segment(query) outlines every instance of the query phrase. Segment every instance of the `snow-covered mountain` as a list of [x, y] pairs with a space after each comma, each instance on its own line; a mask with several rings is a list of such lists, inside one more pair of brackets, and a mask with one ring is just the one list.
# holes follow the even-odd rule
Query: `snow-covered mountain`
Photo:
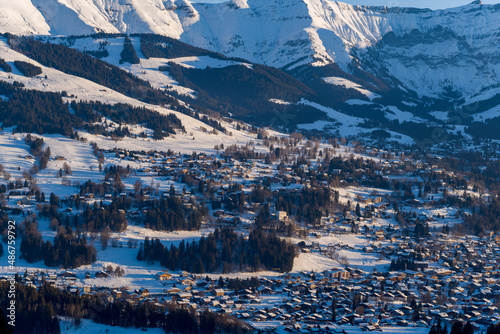
[[467, 6], [438, 11], [396, 8], [354, 6], [330, 0], [233, 0], [219, 4], [192, 3], [188, 0], [26, 0], [12, 1], [2, 0], [0, 19], [0, 31], [22, 34], [80, 35], [98, 32], [117, 33], [156, 33], [179, 39], [189, 44], [232, 56], [244, 58], [254, 62], [289, 70], [305, 64], [324, 65], [334, 62], [347, 72], [353, 61], [367, 71], [422, 96], [436, 97], [460, 94], [466, 100], [480, 99], [494, 95], [500, 67], [497, 53], [500, 25], [500, 5], [485, 5], [475, 2]]
[[[14, 1], [0, 0], [2, 10], [0, 14], [0, 32], [46, 35], [83, 35], [97, 32], [116, 33], [153, 33], [168, 36], [198, 47], [282, 69], [291, 73], [306, 66], [310, 69], [336, 64], [343, 70], [336, 74], [326, 73], [328, 84], [339, 82], [338, 77], [354, 74], [349, 78], [369, 91], [398, 90], [407, 105], [429, 106], [430, 111], [447, 111], [461, 105], [495, 99], [500, 92], [500, 58], [497, 52], [500, 36], [500, 5], [484, 5], [477, 1], [466, 6], [436, 11], [421, 9], [355, 6], [331, 0], [233, 0], [218, 4], [193, 3], [188, 0], [22, 0]], [[498, 104], [490, 101], [484, 106], [477, 107], [472, 113], [489, 111]], [[430, 99], [441, 103], [426, 103]], [[359, 73], [370, 73], [360, 78]]]

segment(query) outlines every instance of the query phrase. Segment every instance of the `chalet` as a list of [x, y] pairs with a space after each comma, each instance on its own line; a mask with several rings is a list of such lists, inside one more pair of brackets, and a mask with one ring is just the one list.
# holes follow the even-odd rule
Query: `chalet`
[[173, 287], [173, 288], [166, 290], [165, 290], [168, 294], [173, 295], [180, 293], [181, 293], [182, 290], [176, 287]]
[[286, 211], [277, 211], [276, 214], [276, 220], [277, 220], [281, 222], [287, 222], [288, 220], [288, 216]]
[[224, 295], [224, 290], [222, 289], [214, 289], [214, 294], [216, 297], [220, 297]]
[[98, 278], [107, 278], [109, 275], [105, 272], [101, 270], [101, 271], [95, 273], [95, 277]]
[[180, 282], [184, 285], [188, 285], [187, 286], [195, 284], [194, 283], [194, 281], [193, 280], [189, 278], [186, 278], [184, 279]]
[[140, 288], [138, 292], [141, 297], [148, 297], [150, 294], [148, 289], [146, 288]]
[[159, 279], [161, 281], [170, 280], [172, 277], [172, 275], [168, 273], [164, 272], [160, 272], [156, 274], [158, 280]]

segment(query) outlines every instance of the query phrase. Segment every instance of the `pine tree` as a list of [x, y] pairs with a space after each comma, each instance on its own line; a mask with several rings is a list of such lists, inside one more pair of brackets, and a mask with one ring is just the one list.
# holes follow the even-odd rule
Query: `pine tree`
[[450, 333], [451, 334], [463, 334], [462, 325], [459, 321], [456, 321], [452, 326]]
[[462, 333], [465, 334], [472, 334], [474, 333], [474, 329], [471, 323], [469, 322], [467, 322], [463, 328]]
[[361, 211], [359, 203], [357, 203], [355, 211], [356, 215], [360, 217], [361, 215]]
[[336, 322], [336, 318], [337, 304], [337, 300], [335, 297], [332, 301], [332, 321], [335, 322]]

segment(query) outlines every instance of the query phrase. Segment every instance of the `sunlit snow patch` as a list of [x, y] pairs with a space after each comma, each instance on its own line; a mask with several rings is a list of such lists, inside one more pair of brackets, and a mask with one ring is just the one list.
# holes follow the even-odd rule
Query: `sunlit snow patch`
[[367, 97], [371, 100], [372, 100], [381, 96], [377, 94], [363, 88], [362, 86], [347, 79], [342, 78], [338, 77], [326, 77], [322, 79], [326, 82], [326, 83], [338, 86], [342, 86], [348, 89], [354, 89], [361, 93]]

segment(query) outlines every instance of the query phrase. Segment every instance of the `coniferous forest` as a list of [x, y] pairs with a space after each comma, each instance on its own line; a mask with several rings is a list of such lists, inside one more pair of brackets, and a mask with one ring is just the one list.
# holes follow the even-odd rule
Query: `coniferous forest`
[[129, 96], [138, 98], [144, 101], [151, 101], [168, 103], [173, 101], [160, 92], [151, 88], [149, 83], [140, 79], [117, 67], [106, 63], [89, 55], [61, 45], [42, 42], [31, 38], [12, 38], [8, 41], [13, 48], [44, 65], [50, 67], [57, 69], [65, 73], [82, 77], [104, 86], [108, 87]]
[[124, 44], [124, 48], [121, 54], [120, 64], [127, 62], [131, 64], [138, 64], [140, 63], [140, 59], [139, 59], [135, 50], [132, 44], [132, 43], [131, 39], [127, 36], [125, 36]]
[[19, 71], [25, 76], [30, 77], [34, 77], [38, 75], [42, 74], [42, 69], [38, 66], [32, 64], [28, 62], [20, 61], [14, 61], [14, 64]]
[[71, 228], [65, 229], [64, 227], [60, 227], [53, 241], [43, 241], [36, 219], [25, 219], [22, 233], [23, 237], [20, 247], [21, 256], [29, 263], [37, 262], [43, 260], [45, 265], [51, 267], [57, 267], [61, 266], [65, 268], [72, 268], [87, 264], [90, 264], [96, 261], [96, 251], [94, 246], [88, 244], [85, 236], [79, 235], [73, 232]]
[[277, 270], [281, 272], [289, 272], [292, 268], [294, 259], [297, 254], [294, 246], [273, 234], [265, 232], [261, 229], [254, 229], [247, 238], [240, 236], [229, 228], [217, 229], [206, 237], [202, 237], [198, 242], [187, 242], [183, 241], [177, 246], [166, 247], [157, 239], [146, 238], [143, 245], [139, 250], [137, 260], [150, 262], [159, 261], [162, 266], [172, 270], [184, 270], [196, 273], [215, 272], [220, 271], [228, 273], [234, 270], [252, 271], [263, 270]]
[[8, 72], [12, 72], [12, 67], [2, 58], [0, 58], [0, 67], [3, 71]]

